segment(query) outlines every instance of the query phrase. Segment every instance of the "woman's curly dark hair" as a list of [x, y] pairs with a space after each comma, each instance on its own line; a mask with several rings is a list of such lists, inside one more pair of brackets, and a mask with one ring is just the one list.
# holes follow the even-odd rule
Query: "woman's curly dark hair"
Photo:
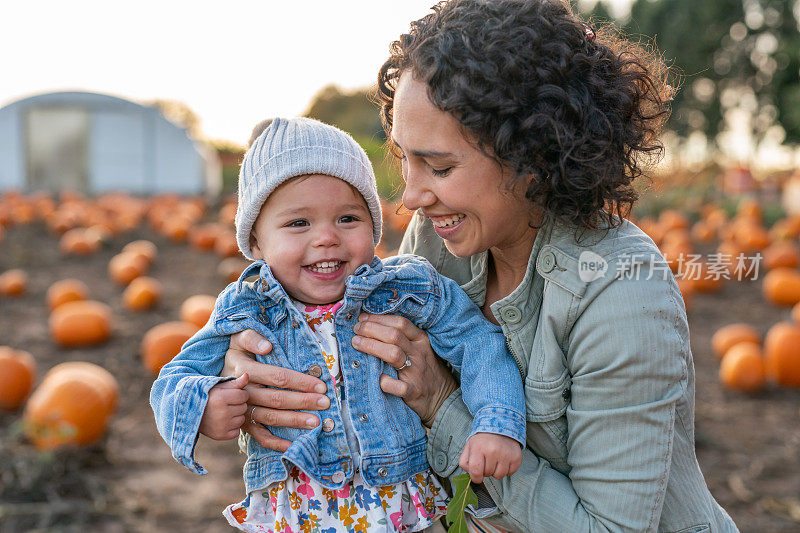
[[657, 136], [669, 115], [668, 104], [672, 89], [667, 83], [668, 70], [657, 53], [618, 37], [612, 29], [594, 29], [578, 19], [565, 0], [453, 0], [437, 3], [430, 14], [412, 23], [410, 31], [391, 44], [390, 56], [379, 72], [378, 95], [385, 132], [391, 134], [394, 92], [401, 73], [408, 71], [427, 84], [429, 98], [436, 107], [456, 117], [481, 150], [515, 171], [518, 177], [534, 176], [525, 196], [548, 215], [585, 229], [598, 228], [604, 219], [611, 227], [620, 223], [638, 197], [632, 181], [643, 173], [643, 164], [660, 157], [664, 149]]

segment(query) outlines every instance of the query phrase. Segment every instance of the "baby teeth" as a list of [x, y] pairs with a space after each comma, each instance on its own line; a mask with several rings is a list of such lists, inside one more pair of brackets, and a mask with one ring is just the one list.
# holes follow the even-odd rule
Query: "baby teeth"
[[453, 226], [462, 220], [466, 215], [457, 215], [455, 216], [437, 220], [433, 220], [434, 225], [440, 228], [444, 228]]
[[322, 273], [330, 273], [335, 271], [339, 267], [342, 262], [340, 261], [324, 261], [309, 265], [309, 269], [315, 272]]

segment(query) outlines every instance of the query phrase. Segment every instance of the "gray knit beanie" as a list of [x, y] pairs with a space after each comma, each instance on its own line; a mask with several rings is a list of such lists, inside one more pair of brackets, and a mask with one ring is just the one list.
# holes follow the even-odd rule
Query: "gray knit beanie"
[[340, 178], [357, 189], [363, 197], [372, 217], [373, 235], [375, 246], [379, 243], [382, 231], [382, 213], [372, 166], [364, 150], [344, 131], [316, 120], [307, 118], [275, 118], [246, 152], [240, 169], [238, 189], [238, 206], [235, 220], [237, 241], [241, 252], [249, 259], [253, 260], [249, 237], [254, 223], [267, 197], [281, 184], [292, 177], [311, 174], [322, 174]]

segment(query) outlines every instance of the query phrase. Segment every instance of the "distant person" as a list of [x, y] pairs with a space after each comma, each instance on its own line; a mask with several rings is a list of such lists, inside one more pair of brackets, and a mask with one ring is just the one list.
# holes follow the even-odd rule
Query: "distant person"
[[[285, 451], [269, 450], [248, 436], [244, 472], [247, 498], [223, 511], [230, 524], [246, 531], [422, 531], [446, 511], [447, 495], [429, 469], [425, 453], [427, 436], [418, 416], [399, 398], [382, 392], [378, 383], [381, 374], [399, 377], [413, 364], [402, 351], [384, 361], [355, 349], [351, 344], [360, 313], [401, 315], [427, 332], [433, 349], [461, 373], [465, 401], [474, 417], [460, 461], [476, 483], [491, 475], [498, 480], [515, 472], [521, 462], [525, 428], [521, 374], [508, 350], [500, 328], [490, 323], [455, 282], [438, 274], [426, 260], [408, 255], [381, 260], [373, 254], [381, 236], [382, 220], [375, 178], [367, 155], [347, 133], [313, 119], [275, 119], [265, 128], [246, 153], [240, 174], [236, 235], [243, 255], [256, 261], [219, 295], [210, 322], [186, 343], [180, 353], [162, 369], [152, 388], [151, 401], [159, 430], [178, 461], [198, 473], [205, 473], [193, 457], [198, 431], [217, 439], [234, 439], [245, 420], [253, 422], [257, 405], [250, 405], [246, 373], [232, 381], [219, 377], [231, 335], [252, 328], [272, 341], [273, 349], [265, 362], [321, 379], [327, 389], [322, 413], [309, 413], [313, 422], [298, 430], [271, 426], [270, 431], [294, 443]], [[256, 274], [257, 281], [243, 281]]]
[[[685, 308], [676, 283], [653, 241], [625, 218], [637, 196], [633, 181], [645, 171], [644, 162], [661, 149], [658, 139], [672, 94], [661, 59], [609, 31], [596, 31], [573, 13], [567, 0], [451, 0], [439, 3], [394, 42], [377, 80], [385, 129], [403, 169], [405, 207], [416, 211], [399, 250], [425, 256], [440, 273], [457, 281], [488, 319], [500, 325], [525, 381], [526, 443], [521, 469], [506, 479], [487, 478], [476, 490], [478, 501], [469, 518], [471, 531], [587, 532], [591, 531], [736, 532], [736, 526], [708, 490], [695, 455], [694, 410], [695, 378]], [[433, 470], [444, 479], [459, 473], [460, 458], [474, 418], [464, 401], [467, 383], [441, 364], [433, 338], [402, 316], [370, 314], [356, 326], [358, 349], [390, 362], [402, 351], [413, 363], [398, 379], [382, 378], [383, 391], [403, 398], [430, 430], [427, 451]], [[268, 365], [269, 344], [251, 330], [232, 337], [225, 373], [248, 372], [251, 382], [285, 390], [250, 398], [261, 420], [276, 420], [281, 426], [301, 427], [309, 409], [314, 409], [320, 381]], [[286, 449], [286, 429], [274, 436], [262, 425], [245, 422], [243, 429], [264, 446]], [[261, 354], [255, 362], [245, 352]]]

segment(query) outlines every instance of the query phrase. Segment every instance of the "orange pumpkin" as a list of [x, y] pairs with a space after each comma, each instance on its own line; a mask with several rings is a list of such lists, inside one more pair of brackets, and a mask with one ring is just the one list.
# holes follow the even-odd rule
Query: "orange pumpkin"
[[217, 224], [206, 224], [194, 227], [190, 230], [188, 238], [192, 246], [203, 251], [212, 250], [215, 245], [218, 233], [221, 231]]
[[48, 289], [46, 295], [48, 306], [51, 311], [63, 304], [68, 302], [86, 300], [89, 292], [86, 284], [79, 280], [70, 278], [54, 282]]
[[158, 252], [156, 245], [150, 241], [146, 240], [136, 240], [127, 244], [122, 248], [122, 252], [136, 252], [136, 253], [144, 256], [147, 260], [149, 264], [153, 263], [157, 256]]
[[85, 445], [98, 441], [105, 432], [109, 420], [115, 409], [118, 395], [118, 385], [112, 375], [95, 364], [78, 362], [58, 365], [49, 371], [28, 401], [23, 418], [23, 425], [26, 434], [37, 448], [45, 450], [70, 445]]
[[157, 305], [161, 298], [162, 290], [162, 284], [157, 280], [150, 277], [142, 276], [135, 279], [127, 286], [122, 295], [123, 305], [130, 310], [135, 311], [142, 311], [150, 309]]
[[73, 228], [65, 232], [61, 237], [59, 245], [61, 253], [65, 255], [90, 255], [94, 253], [99, 249], [100, 241], [88, 234], [86, 228]]
[[763, 292], [766, 298], [771, 302], [778, 305], [787, 306], [792, 306], [800, 302], [800, 272], [791, 268], [779, 267], [770, 271], [765, 275], [763, 283]]
[[682, 278], [678, 278], [676, 281], [682, 297], [687, 312], [691, 309], [693, 298], [696, 291], [694, 284], [694, 280]]
[[742, 323], [735, 323], [723, 327], [716, 331], [712, 337], [711, 342], [713, 351], [720, 359], [732, 347], [737, 344], [745, 342], [760, 344], [761, 340], [761, 336], [753, 326]]
[[228, 283], [236, 282], [243, 271], [250, 263], [241, 258], [233, 257], [229, 257], [222, 260], [217, 267], [218, 274]]
[[778, 267], [795, 268], [800, 264], [800, 251], [794, 243], [787, 241], [776, 241], [763, 250], [763, 265], [768, 271]]
[[85, 301], [74, 301], [65, 303], [53, 310], [50, 316], [50, 334], [59, 345], [67, 347], [88, 346], [104, 343], [110, 337], [112, 329], [112, 316], [111, 309], [106, 304], [95, 301], [87, 300]]
[[135, 252], [123, 252], [112, 257], [109, 263], [108, 269], [110, 277], [117, 283], [124, 286], [128, 284], [135, 279], [145, 274], [149, 266], [145, 258]]
[[148, 330], [141, 343], [141, 354], [144, 366], [154, 374], [158, 373], [161, 368], [179, 353], [184, 343], [198, 331], [198, 327], [190, 323], [179, 321], [173, 321], [160, 324]]
[[199, 328], [204, 326], [208, 321], [213, 311], [217, 299], [213, 296], [200, 294], [189, 297], [185, 300], [181, 306], [180, 311], [180, 316], [181, 320], [195, 325]]
[[175, 243], [180, 243], [186, 240], [191, 227], [192, 222], [188, 219], [184, 217], [170, 217], [163, 220], [161, 228], [162, 233]]
[[719, 371], [720, 381], [728, 388], [738, 391], [751, 393], [763, 389], [765, 382], [765, 370], [760, 345], [749, 342], [741, 342], [730, 348], [722, 358]]
[[791, 313], [791, 317], [794, 322], [799, 325], [800, 325], [800, 303], [793, 305], [793, 307]]
[[782, 322], [773, 326], [766, 335], [764, 346], [765, 365], [766, 375], [773, 381], [779, 385], [796, 387], [800, 386], [800, 327], [790, 323]]
[[20, 407], [32, 388], [36, 374], [36, 363], [30, 353], [20, 350], [15, 350], [6, 346], [0, 346], [0, 409], [15, 410]]
[[0, 295], [10, 296], [14, 296], [14, 297], [23, 295], [27, 289], [28, 276], [22, 269], [12, 269], [0, 274]]
[[671, 209], [665, 209], [660, 215], [658, 221], [662, 228], [666, 231], [674, 229], [688, 229], [690, 224], [689, 219], [684, 215], [678, 211]]
[[238, 244], [235, 233], [232, 231], [227, 231], [223, 230], [218, 232], [214, 247], [214, 252], [223, 257], [234, 257], [240, 255]]
[[709, 243], [713, 241], [716, 236], [716, 231], [706, 220], [701, 220], [694, 224], [691, 230], [691, 236], [696, 242], [705, 243]]

